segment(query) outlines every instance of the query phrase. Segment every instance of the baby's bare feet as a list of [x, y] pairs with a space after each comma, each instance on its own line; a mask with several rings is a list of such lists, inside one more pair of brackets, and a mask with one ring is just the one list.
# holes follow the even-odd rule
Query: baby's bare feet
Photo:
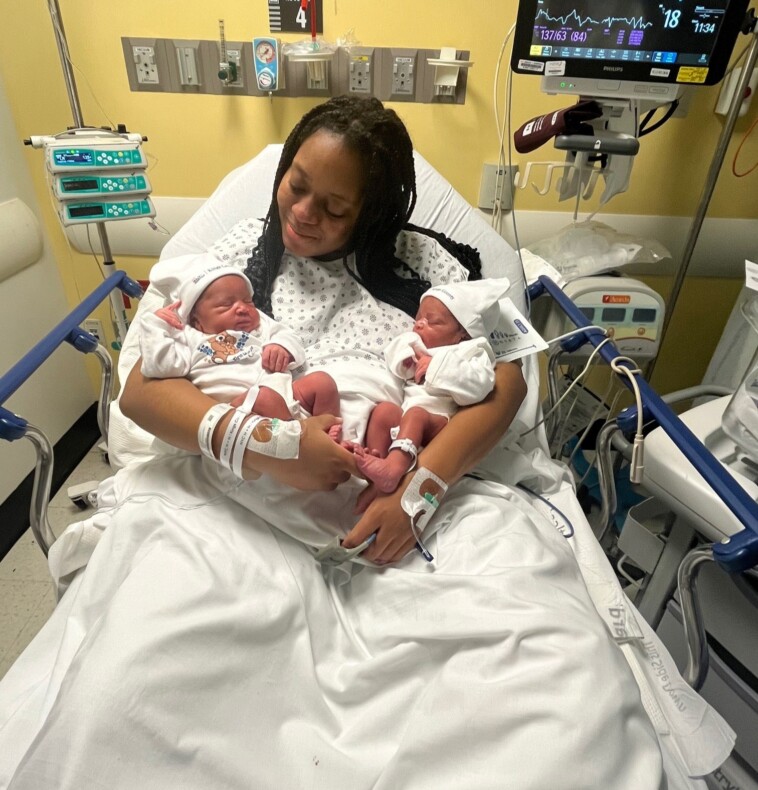
[[330, 438], [337, 443], [341, 442], [342, 431], [342, 427], [341, 423], [335, 423], [329, 428], [327, 432]]
[[384, 493], [392, 493], [397, 487], [400, 480], [408, 468], [409, 462], [404, 458], [405, 454], [393, 453], [384, 459], [368, 454], [356, 455], [356, 463], [360, 471], [368, 480], [372, 481], [378, 490]]

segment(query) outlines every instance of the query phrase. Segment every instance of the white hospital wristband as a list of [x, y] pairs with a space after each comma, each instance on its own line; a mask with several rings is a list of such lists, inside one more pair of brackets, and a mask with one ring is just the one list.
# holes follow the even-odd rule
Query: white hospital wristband
[[220, 450], [219, 461], [224, 467], [230, 470], [232, 469], [232, 454], [238, 434], [242, 423], [249, 415], [236, 408], [224, 434]]
[[252, 415], [240, 430], [235, 440], [232, 454], [231, 469], [234, 474], [239, 478], [243, 479], [243, 461], [248, 442], [253, 431], [260, 422], [266, 418], [256, 415]]
[[199, 426], [197, 436], [200, 451], [203, 455], [217, 461], [214, 455], [212, 447], [212, 442], [214, 431], [218, 424], [223, 418], [233, 407], [226, 403], [218, 403], [211, 407], [203, 417]]

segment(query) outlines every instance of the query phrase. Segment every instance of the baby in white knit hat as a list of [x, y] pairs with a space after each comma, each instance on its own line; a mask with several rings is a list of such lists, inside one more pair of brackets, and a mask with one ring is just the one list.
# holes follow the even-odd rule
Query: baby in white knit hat
[[[291, 372], [305, 362], [305, 352], [297, 336], [285, 326], [262, 313], [254, 305], [252, 284], [242, 271], [222, 263], [208, 253], [197, 256], [186, 256], [186, 271], [197, 272], [177, 279], [176, 259], [168, 266], [159, 262], [150, 274], [154, 284], [170, 289], [174, 302], [142, 317], [143, 327], [140, 337], [143, 375], [155, 378], [186, 377], [207, 394], [262, 416], [285, 420], [312, 415], [329, 414], [339, 417], [339, 396], [335, 382], [328, 374], [318, 371], [293, 380]], [[339, 422], [329, 431], [333, 438], [339, 439]], [[171, 273], [161, 281], [163, 270]]]
[[389, 402], [380, 403], [372, 410], [367, 427], [364, 447], [353, 446], [359, 469], [381, 491], [387, 493], [394, 491], [402, 477], [415, 466], [419, 448], [429, 443], [446, 424], [459, 407], [480, 402], [493, 390], [495, 379], [494, 369], [496, 357], [488, 338], [498, 325], [501, 314], [501, 304], [510, 285], [507, 277], [432, 287], [422, 296], [413, 329], [397, 337], [386, 346], [384, 352], [389, 369], [406, 382], [402, 406]]

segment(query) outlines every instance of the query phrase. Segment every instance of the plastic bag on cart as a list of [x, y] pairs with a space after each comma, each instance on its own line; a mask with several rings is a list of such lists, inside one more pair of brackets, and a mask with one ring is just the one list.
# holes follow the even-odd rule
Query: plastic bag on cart
[[528, 245], [528, 249], [555, 267], [567, 281], [616, 269], [632, 263], [656, 263], [671, 256], [669, 251], [656, 240], [620, 233], [606, 224], [595, 221], [586, 221], [566, 226], [552, 236], [539, 240]]

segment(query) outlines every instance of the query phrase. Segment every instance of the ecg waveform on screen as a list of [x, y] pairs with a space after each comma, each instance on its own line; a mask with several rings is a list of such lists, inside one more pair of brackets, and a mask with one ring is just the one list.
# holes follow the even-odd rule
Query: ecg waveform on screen
[[539, 23], [542, 18], [551, 23], [559, 22], [563, 25], [567, 25], [571, 19], [575, 20], [579, 27], [581, 28], [588, 24], [613, 26], [617, 24], [623, 24], [635, 29], [643, 30], [650, 27], [654, 24], [645, 20], [643, 16], [635, 17], [621, 17], [609, 16], [599, 20], [589, 16], [583, 17], [574, 9], [569, 13], [561, 16], [551, 16], [549, 10], [540, 9], [535, 18], [535, 23]]

